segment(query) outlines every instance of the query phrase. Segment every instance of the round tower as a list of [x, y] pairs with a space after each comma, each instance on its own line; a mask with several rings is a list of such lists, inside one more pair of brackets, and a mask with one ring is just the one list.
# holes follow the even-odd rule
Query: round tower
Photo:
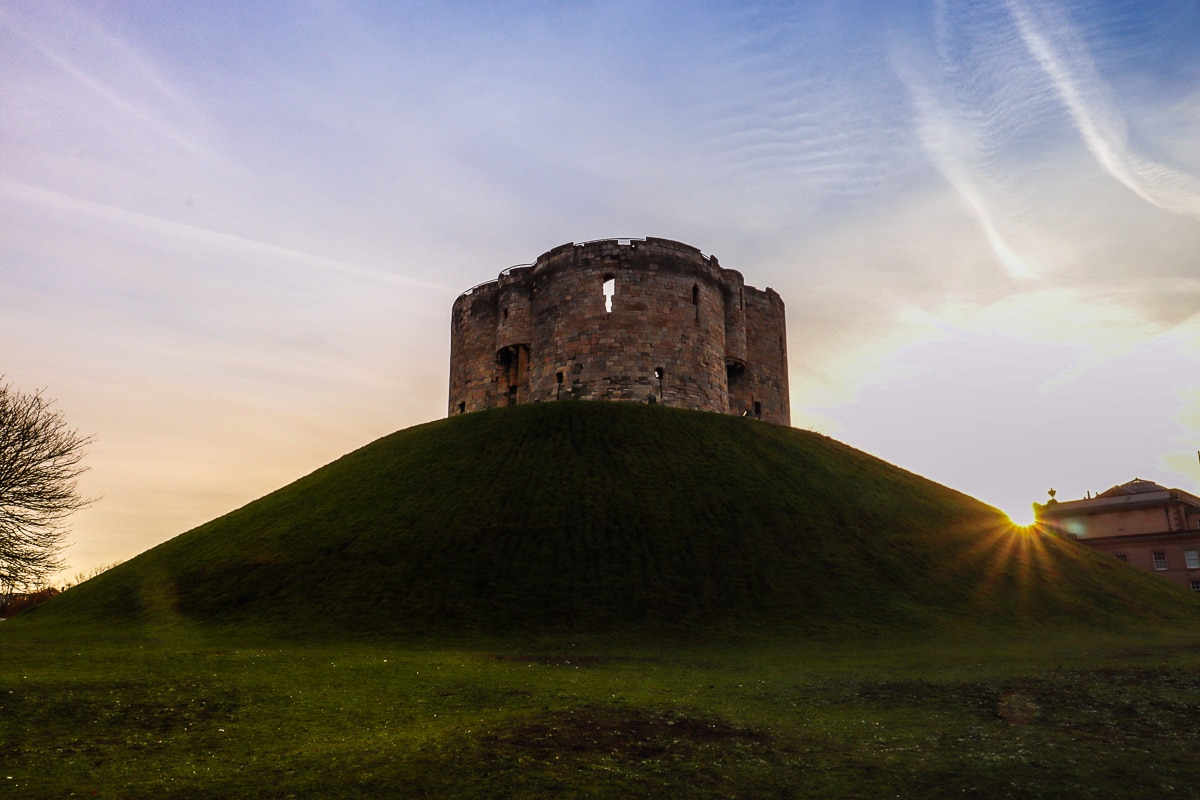
[[763, 293], [745, 286], [740, 272], [726, 269], [694, 247], [670, 240], [650, 238], [569, 243], [542, 254], [533, 265], [514, 268], [458, 297], [453, 309], [449, 411], [452, 415], [507, 404], [574, 399], [608, 399], [656, 403], [715, 412], [745, 414], [788, 425], [786, 354], [775, 348], [761, 364], [754, 363], [760, 340], [783, 341], [782, 301], [763, 322], [772, 330], [750, 331], [755, 322], [754, 308], [747, 308], [747, 290], [754, 298]]

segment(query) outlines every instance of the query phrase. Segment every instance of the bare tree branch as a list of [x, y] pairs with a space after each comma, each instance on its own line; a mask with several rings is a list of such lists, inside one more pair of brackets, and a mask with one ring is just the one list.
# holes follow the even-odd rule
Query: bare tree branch
[[43, 397], [42, 391], [24, 393], [5, 383], [0, 375], [0, 591], [14, 591], [38, 584], [63, 566], [61, 555], [67, 531], [65, 521], [70, 514], [88, 504], [78, 491], [78, 477], [87, 470], [82, 464], [86, 448], [93, 440], [68, 426], [61, 411], [52, 409], [53, 401]]

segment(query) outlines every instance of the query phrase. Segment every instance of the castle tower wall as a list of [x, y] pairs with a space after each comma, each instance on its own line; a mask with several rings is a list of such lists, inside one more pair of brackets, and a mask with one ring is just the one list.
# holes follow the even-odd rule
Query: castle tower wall
[[494, 281], [476, 287], [458, 297], [452, 307], [452, 327], [450, 365], [450, 414], [469, 412], [497, 406], [494, 398], [496, 386], [495, 351], [498, 286]]
[[565, 244], [544, 254], [532, 266], [507, 269], [496, 281], [478, 286], [458, 298], [453, 307], [449, 414], [462, 413], [506, 404], [573, 399], [611, 399], [658, 403], [723, 413], [749, 413], [780, 424], [790, 423], [782, 303], [777, 294], [746, 287], [739, 272], [725, 269], [694, 247], [669, 240], [648, 238]]
[[721, 269], [724, 289], [725, 338], [726, 342], [725, 355], [728, 362], [732, 362], [731, 366], [744, 366], [746, 359], [746, 347], [747, 339], [745, 319], [745, 287], [742, 275], [738, 271]]
[[727, 408], [723, 356], [724, 338], [723, 305], [717, 271], [698, 250], [672, 241], [651, 239], [644, 241], [607, 241], [559, 247], [542, 256], [533, 268], [534, 338], [542, 347], [531, 371], [531, 399], [615, 399], [644, 401], [724, 412]]
[[529, 377], [530, 351], [532, 340], [532, 301], [528, 267], [519, 267], [504, 271], [497, 280], [495, 360], [497, 365], [496, 390], [502, 396], [502, 403], [515, 404], [528, 401], [530, 392]]
[[746, 405], [742, 407], [754, 416], [781, 424], [790, 424], [790, 401], [787, 374], [786, 328], [783, 300], [771, 289], [761, 290], [745, 286], [747, 350], [744, 387]]
[[529, 346], [532, 340], [532, 300], [529, 279], [530, 267], [515, 267], [502, 273], [497, 282], [496, 300], [497, 310], [496, 340], [495, 345], [497, 349], [519, 345]]

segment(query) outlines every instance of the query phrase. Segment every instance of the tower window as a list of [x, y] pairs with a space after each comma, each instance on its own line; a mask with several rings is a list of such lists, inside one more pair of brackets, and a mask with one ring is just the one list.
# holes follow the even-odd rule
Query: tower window
[[699, 286], [694, 284], [692, 288], [692, 301], [693, 305], [698, 305], [699, 299]]
[[613, 305], [613, 298], [615, 294], [615, 276], [605, 276], [602, 289], [605, 300], [605, 307], [606, 313], [611, 313]]

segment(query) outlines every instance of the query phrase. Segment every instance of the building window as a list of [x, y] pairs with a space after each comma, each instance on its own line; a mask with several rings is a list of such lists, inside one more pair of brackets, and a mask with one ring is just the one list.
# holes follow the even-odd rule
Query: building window
[[1194, 580], [1190, 582], [1190, 588], [1194, 591], [1200, 592], [1200, 581]]
[[605, 300], [605, 309], [607, 313], [612, 313], [613, 304], [613, 298], [615, 294], [615, 277], [607, 274], [604, 279], [602, 289]]
[[1200, 569], [1200, 553], [1196, 550], [1186, 550], [1185, 555], [1186, 567], [1189, 569]]
[[1161, 551], [1156, 551], [1152, 552], [1154, 568], [1157, 571], [1163, 571], [1167, 569], [1167, 564], [1165, 552]]
[[1119, 553], [1114, 555], [1119, 560], [1123, 562], [1127, 562], [1127, 555], [1123, 553]]

